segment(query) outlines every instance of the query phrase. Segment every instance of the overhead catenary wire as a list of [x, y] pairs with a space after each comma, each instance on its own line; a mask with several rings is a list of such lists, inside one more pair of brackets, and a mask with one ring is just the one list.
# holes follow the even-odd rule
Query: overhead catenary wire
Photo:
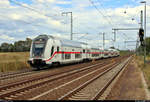
[[[15, 1], [15, 4], [18, 3], [17, 5], [19, 5], [32, 11], [43, 15], [44, 16], [52, 18], [50, 17], [52, 16], [45, 15], [47, 14], [40, 12], [42, 11], [37, 10], [26, 5], [24, 5], [13, 0], [8, 0], [14, 3]], [[105, 16], [102, 12], [103, 18], [104, 16], [105, 18], [108, 22], [110, 24], [112, 24], [111, 20], [109, 20], [109, 19], [106, 15], [105, 13]], [[101, 12], [96, 6], [94, 3], [93, 3], [98, 10], [99, 11]], [[90, 1], [91, 1], [92, 0], [90, 0]], [[106, 17], [107, 17], [107, 18], [106, 19]], [[28, 22], [28, 24], [29, 24], [29, 23]], [[31, 24], [31, 23], [30, 22], [30, 24]], [[38, 26], [39, 26], [39, 25], [38, 24]]]
[[110, 24], [113, 26], [112, 22], [107, 18], [106, 17], [98, 8], [94, 3], [92, 0], [89, 0], [92, 5], [99, 13], [101, 15], [105, 18], [109, 25]]
[[124, 32], [123, 35], [128, 39], [130, 39], [135, 40], [131, 37], [128, 37]]
[[[102, 3], [98, 0], [96, 1], [99, 2], [99, 3], [103, 9], [105, 13], [106, 12], [107, 12], [104, 7]], [[111, 17], [112, 16], [105, 16], [108, 17], [110, 19], [112, 20], [110, 21], [113, 21]], [[134, 19], [136, 16], [135, 14]], [[120, 22], [119, 25], [121, 25]], [[127, 38], [127, 35], [125, 35], [126, 36]], [[136, 11], [137, 11], [137, 10], [136, 9]], [[118, 23], [117, 22], [117, 24], [118, 24]], [[128, 37], [128, 38], [129, 38], [130, 37]], [[133, 38], [132, 37], [132, 39], [133, 39]]]
[[[89, 0], [90, 2], [93, 6], [99, 13], [99, 14], [103, 16], [104, 19], [105, 17], [105, 20], [109, 23], [107, 24], [111, 24], [111, 26], [115, 26], [113, 25], [111, 20], [107, 18], [108, 17], [104, 15], [103, 12], [102, 13], [94, 3], [92, 0]], [[111, 39], [112, 39], [112, 38], [111, 37]]]
[[[108, 19], [112, 22], [111, 24], [115, 25], [119, 25], [117, 24], [122, 25], [118, 22], [116, 23], [114, 22], [113, 21], [112, 16], [108, 16], [107, 13], [107, 11], [104, 7], [102, 3], [98, 0], [96, 1], [99, 3], [106, 14], [105, 14]], [[112, 36], [111, 39], [113, 39]]]
[[[47, 27], [45, 27], [41, 25], [37, 24], [33, 24], [32, 22], [28, 22], [24, 20], [15, 20], [13, 21], [23, 22], [21, 23], [32, 25], [30, 26], [42, 27], [46, 29], [50, 29]], [[10, 18], [1, 14], [0, 15], [0, 16], [6, 19], [10, 19]]]
[[[50, 16], [32, 7], [30, 7], [27, 5], [25, 5], [21, 3], [14, 0], [9, 0], [10, 2], [15, 4], [19, 6], [27, 9], [34, 12], [46, 17], [46, 19], [50, 19], [48, 18], [52, 19], [54, 18], [51, 18], [55, 16], [56, 18], [56, 15]], [[22, 21], [23, 22], [27, 24], [32, 24], [34, 26], [39, 26], [44, 28], [46, 28], [40, 25], [38, 25], [36, 24], [37, 25], [30, 23], [32, 22], [28, 22], [24, 21], [26, 22]], [[49, 29], [49, 27], [45, 27], [48, 29]]]
[[[97, 1], [101, 6], [105, 13], [107, 13], [107, 12], [102, 3], [98, 0]], [[114, 24], [112, 17], [107, 15], [108, 14], [105, 14], [108, 19], [111, 19], [109, 20], [113, 23], [111, 24]]]
[[[8, 0], [11, 2], [15, 4], [30, 10], [39, 14], [43, 14], [41, 15], [51, 18], [53, 16], [49, 16], [44, 13], [41, 12], [33, 8], [26, 5], [24, 5], [18, 2], [13, 0]], [[110, 20], [109, 23], [110, 24], [111, 24]], [[96, 8], [98, 9], [97, 6]], [[103, 16], [105, 17], [104, 14]]]
[[[108, 18], [111, 23], [112, 26], [112, 24], [115, 25], [119, 25], [117, 24], [122, 25], [119, 23], [114, 23], [110, 15], [109, 17], [107, 14], [104, 15], [103, 13], [103, 16]], [[102, 4], [99, 0], [96, 1], [101, 5], [101, 6], [105, 13], [107, 12]], [[97, 6], [96, 8], [98, 8]], [[111, 39], [113, 39], [112, 37]], [[99, 9], [99, 11], [100, 11], [100, 10]]]
[[13, 0], [9, 0], [10, 2], [22, 7], [30, 10], [37, 13], [46, 17], [51, 18], [52, 16], [47, 15], [44, 13], [33, 8], [26, 5], [24, 5], [18, 2]]
[[[41, 27], [47, 30], [51, 29], [50, 28], [46, 26], [37, 24], [33, 24], [32, 22], [28, 22], [23, 20], [14, 20], [14, 22], [21, 22], [28, 25], [35, 27], [40, 27], [41, 29]], [[10, 19], [10, 17], [6, 16], [0, 14], [0, 16], [6, 19]], [[31, 30], [37, 33], [35, 34], [40, 34], [41, 33], [40, 30], [33, 30], [33, 29]], [[23, 32], [32, 32], [30, 30], [26, 30]], [[42, 33], [43, 33], [43, 32], [42, 31]]]

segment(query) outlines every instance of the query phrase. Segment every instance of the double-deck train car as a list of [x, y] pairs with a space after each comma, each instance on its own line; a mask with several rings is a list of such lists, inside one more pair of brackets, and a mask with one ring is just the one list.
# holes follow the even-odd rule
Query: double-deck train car
[[56, 64], [63, 64], [79, 62], [89, 60], [104, 58], [112, 57], [114, 56], [110, 56], [110, 50], [101, 50], [98, 48], [93, 48], [89, 45], [85, 43], [64, 39], [59, 38], [48, 35], [39, 35], [39, 36], [34, 39], [33, 39], [30, 51], [30, 57], [28, 61], [28, 62], [32, 67], [36, 68], [40, 68], [44, 66]]
[[110, 57], [114, 57], [119, 56], [119, 51], [115, 49], [108, 49], [109, 53], [108, 57], [109, 56]]

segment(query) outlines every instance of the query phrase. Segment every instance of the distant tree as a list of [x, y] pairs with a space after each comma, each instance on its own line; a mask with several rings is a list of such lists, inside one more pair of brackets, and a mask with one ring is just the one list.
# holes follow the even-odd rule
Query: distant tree
[[18, 41], [14, 43], [14, 47], [16, 52], [23, 52], [24, 51], [25, 41], [20, 41], [22, 40]]
[[26, 38], [25, 45], [25, 51], [30, 51], [31, 43], [32, 43], [32, 39], [28, 38]]
[[13, 44], [9, 44], [8, 51], [9, 52], [13, 52]]
[[4, 52], [8, 52], [10, 47], [11, 46], [7, 43], [2, 43], [1, 46], [1, 51]]
[[26, 40], [24, 41], [21, 40], [14, 43], [14, 48], [16, 52], [19, 52], [30, 51], [30, 48], [32, 40], [30, 38], [26, 38]]
[[17, 41], [13, 44], [6, 43], [2, 43], [0, 47], [0, 52], [21, 52], [30, 51], [31, 43], [32, 43], [32, 39], [28, 38], [27, 37], [25, 41], [19, 40], [21, 41]]

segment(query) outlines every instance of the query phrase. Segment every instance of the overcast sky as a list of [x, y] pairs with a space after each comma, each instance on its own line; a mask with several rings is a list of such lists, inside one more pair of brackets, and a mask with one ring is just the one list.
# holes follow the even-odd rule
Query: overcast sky
[[[19, 40], [24, 40], [28, 37], [32, 39], [41, 34], [46, 34], [60, 37], [70, 39], [70, 14], [62, 16], [61, 13], [64, 12], [73, 12], [73, 33], [80, 33], [78, 34], [74, 34], [73, 37], [74, 40], [79, 41], [86, 42], [93, 46], [103, 46], [102, 39], [103, 39], [102, 32], [105, 32], [105, 44], [106, 42], [105, 48], [108, 48], [114, 45], [116, 48], [125, 49], [134, 49], [136, 44], [137, 43], [128, 43], [125, 47], [124, 41], [137, 41], [137, 31], [117, 31], [117, 38], [115, 44], [112, 40], [114, 37], [113, 33], [112, 28], [139, 28], [140, 18], [140, 11], [144, 9], [144, 4], [139, 3], [142, 0], [0, 0], [0, 44], [4, 42], [12, 43]], [[147, 4], [147, 36], [150, 36], [150, 20], [149, 22], [150, 16], [150, 0], [146, 0]]]

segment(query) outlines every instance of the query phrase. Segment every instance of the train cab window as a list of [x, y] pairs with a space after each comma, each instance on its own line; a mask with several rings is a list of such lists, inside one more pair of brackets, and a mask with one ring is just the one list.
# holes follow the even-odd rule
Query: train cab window
[[83, 49], [83, 53], [85, 53], [85, 49]]
[[57, 45], [57, 52], [59, 52], [59, 47]]
[[54, 50], [54, 46], [52, 46], [51, 51], [51, 57], [53, 54]]

